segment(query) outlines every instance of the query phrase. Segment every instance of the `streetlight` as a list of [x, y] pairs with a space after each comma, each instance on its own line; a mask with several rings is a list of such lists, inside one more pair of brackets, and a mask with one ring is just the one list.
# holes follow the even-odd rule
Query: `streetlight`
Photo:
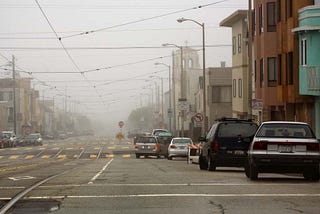
[[181, 23], [185, 21], [189, 21], [193, 22], [198, 25], [202, 27], [202, 34], [203, 58], [203, 118], [204, 118], [203, 122], [203, 126], [202, 135], [205, 135], [207, 130], [206, 115], [206, 87], [205, 62], [205, 24], [194, 20], [192, 19], [181, 18], [177, 19], [177, 22]]
[[[153, 64], [158, 65], [163, 65], [167, 67], [168, 67], [169, 71], [169, 108], [170, 112], [172, 111], [172, 107], [171, 104], [172, 100], [170, 99], [172, 99], [171, 94], [172, 93], [171, 90], [171, 69], [170, 65], [168, 65], [164, 63], [161, 63], [157, 62]], [[171, 127], [171, 117], [173, 116], [169, 115], [169, 128], [170, 132], [172, 132]], [[175, 118], [175, 113], [174, 116]]]
[[[164, 43], [166, 44], [162, 44], [162, 46], [172, 46], [176, 47], [180, 49], [180, 61], [181, 73], [180, 77], [181, 87], [181, 100], [186, 100], [185, 90], [184, 83], [185, 85], [185, 81], [183, 69], [183, 47], [175, 44], [169, 43]], [[181, 135], [179, 136], [183, 137], [184, 135], [184, 119], [185, 115], [184, 114], [184, 110], [181, 110], [181, 116], [182, 120], [181, 125]], [[175, 125], [177, 123], [174, 121]], [[173, 119], [175, 120], [175, 118]], [[175, 113], [174, 114], [175, 116]]]

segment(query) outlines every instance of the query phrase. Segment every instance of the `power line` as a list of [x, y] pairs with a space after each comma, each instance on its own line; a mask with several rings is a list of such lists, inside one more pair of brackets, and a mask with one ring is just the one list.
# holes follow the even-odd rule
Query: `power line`
[[70, 35], [59, 38], [59, 40], [67, 38], [69, 38], [77, 36], [86, 35], [102, 31], [109, 29], [125, 26], [142, 22], [150, 20], [164, 17], [179, 13], [186, 12], [192, 10], [200, 9], [206, 7], [221, 3], [229, 0], [221, 0], [215, 2], [203, 5], [193, 7], [172, 12], [167, 13], [160, 15], [153, 16], [148, 18], [144, 18], [139, 20], [132, 21], [116, 25], [108, 27], [98, 28], [100, 29], [91, 30], [80, 33]]

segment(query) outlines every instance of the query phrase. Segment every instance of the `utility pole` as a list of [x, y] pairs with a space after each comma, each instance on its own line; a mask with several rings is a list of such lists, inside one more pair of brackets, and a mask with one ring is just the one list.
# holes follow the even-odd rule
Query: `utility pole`
[[17, 134], [17, 129], [16, 112], [16, 85], [15, 68], [15, 58], [13, 54], [12, 59], [12, 67], [13, 75], [12, 73], [13, 82], [12, 86], [13, 90], [13, 115], [14, 129], [14, 133]]
[[248, 32], [249, 30], [248, 35], [248, 115], [248, 119], [252, 119], [252, 72], [253, 74], [252, 69], [252, 46], [253, 35], [252, 22], [252, 0], [248, 0]]
[[175, 69], [174, 62], [175, 64], [174, 57], [174, 52], [172, 52], [172, 93], [173, 97], [172, 95], [173, 105], [173, 133], [175, 136], [176, 132], [176, 94], [175, 87], [176, 89], [175, 85], [176, 83], [175, 76]]

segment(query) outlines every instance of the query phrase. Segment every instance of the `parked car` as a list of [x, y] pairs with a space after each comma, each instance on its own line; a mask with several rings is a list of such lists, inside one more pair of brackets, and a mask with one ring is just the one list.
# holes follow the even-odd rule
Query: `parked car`
[[173, 138], [170, 143], [168, 149], [168, 159], [171, 160], [172, 160], [173, 157], [187, 157], [188, 155], [189, 145], [192, 144], [193, 146], [193, 142], [191, 138], [179, 137], [175, 138]]
[[201, 170], [215, 171], [217, 167], [243, 167], [247, 161], [247, 152], [249, 148], [251, 142], [258, 127], [258, 125], [250, 120], [244, 120], [233, 118], [223, 118], [216, 121], [212, 126], [206, 137], [200, 137], [199, 141], [202, 141], [199, 157], [199, 166]]
[[310, 127], [307, 123], [298, 122], [276, 121], [269, 121], [261, 124], [254, 138], [249, 150], [248, 163], [246, 167], [246, 175], [252, 180], [256, 180], [258, 177], [258, 173], [264, 172], [275, 173], [302, 173], [305, 178], [316, 181], [319, 181], [319, 159], [320, 161], [319, 143]]
[[160, 133], [165, 132], [170, 132], [166, 129], [153, 129], [151, 135], [156, 136]]
[[42, 138], [40, 133], [32, 133], [23, 137], [23, 141], [22, 145], [25, 146], [36, 146], [43, 145], [42, 142]]
[[140, 156], [148, 157], [149, 156], [155, 156], [159, 158], [159, 153], [158, 144], [157, 138], [154, 136], [142, 136], [137, 139], [135, 146], [135, 150], [136, 158], [140, 158]]
[[4, 148], [4, 140], [3, 139], [1, 131], [0, 134], [0, 149], [3, 148]]
[[156, 137], [157, 137], [158, 144], [159, 150], [159, 154], [160, 156], [164, 156], [166, 159], [168, 156], [168, 148], [171, 141], [173, 137], [172, 133], [168, 132], [159, 132]]
[[2, 131], [2, 135], [4, 143], [4, 147], [16, 147], [16, 136], [14, 132], [12, 131]]

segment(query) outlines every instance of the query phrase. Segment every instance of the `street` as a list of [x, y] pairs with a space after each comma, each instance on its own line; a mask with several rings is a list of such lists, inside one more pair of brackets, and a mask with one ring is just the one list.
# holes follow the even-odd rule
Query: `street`
[[280, 174], [261, 174], [261, 178], [254, 182], [247, 179], [242, 168], [217, 168], [216, 172], [200, 171], [198, 164], [187, 164], [186, 158], [178, 158], [171, 161], [154, 157], [137, 159], [135, 157], [133, 144], [128, 140], [119, 141], [106, 138], [91, 137], [73, 138], [54, 142], [46, 141], [42, 147], [23, 147], [0, 149], [0, 206], [4, 206], [13, 197], [38, 182], [52, 176], [56, 176], [34, 188], [13, 206], [7, 213], [66, 213], [70, 214], [81, 213], [269, 213], [320, 213], [320, 183], [305, 181], [301, 175], [292, 176]]

